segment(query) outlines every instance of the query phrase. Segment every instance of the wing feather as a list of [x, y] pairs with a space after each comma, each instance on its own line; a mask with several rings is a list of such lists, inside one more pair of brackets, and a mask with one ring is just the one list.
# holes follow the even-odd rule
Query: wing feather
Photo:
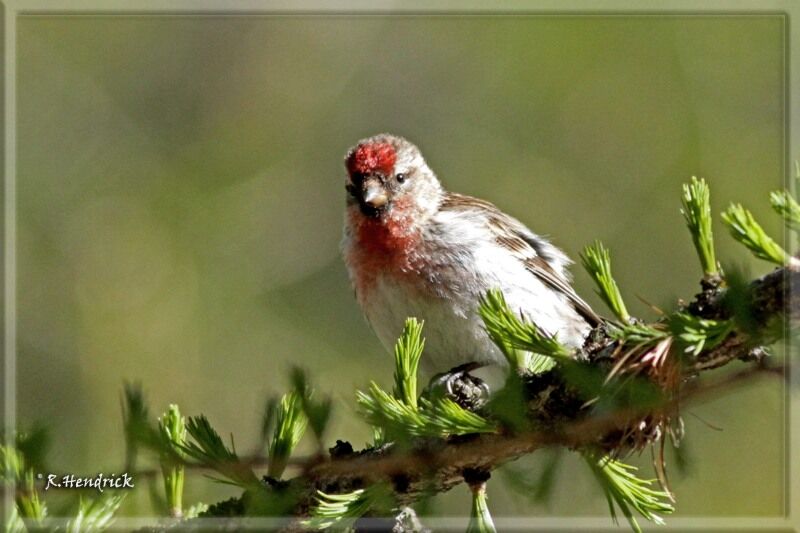
[[497, 243], [511, 252], [525, 265], [528, 271], [552, 289], [564, 295], [576, 311], [593, 327], [601, 324], [602, 320], [574, 290], [570, 284], [568, 274], [565, 268], [569, 261], [563, 253], [541, 237], [537, 236], [519, 221], [501, 211], [490, 202], [464, 195], [449, 192], [445, 197], [440, 209], [445, 210], [478, 210], [484, 214]]

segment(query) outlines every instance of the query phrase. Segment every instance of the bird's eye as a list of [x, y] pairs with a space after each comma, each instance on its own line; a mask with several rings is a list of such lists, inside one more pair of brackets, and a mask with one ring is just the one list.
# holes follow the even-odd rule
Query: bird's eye
[[398, 173], [395, 177], [398, 183], [402, 183], [405, 182], [407, 178], [406, 174], [402, 173]]

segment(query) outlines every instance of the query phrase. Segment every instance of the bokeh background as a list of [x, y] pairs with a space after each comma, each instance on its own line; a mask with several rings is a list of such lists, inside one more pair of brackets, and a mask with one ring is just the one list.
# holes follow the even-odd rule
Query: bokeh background
[[[387, 130], [415, 141], [448, 188], [490, 200], [553, 240], [573, 257], [596, 237], [612, 247], [616, 277], [635, 314], [654, 316], [636, 296], [665, 307], [696, 292], [700, 271], [679, 212], [680, 184], [695, 174], [710, 181], [715, 212], [735, 199], [749, 207], [772, 235], [781, 236], [780, 221], [769, 213], [767, 192], [782, 185], [784, 174], [784, 19], [776, 16], [703, 17], [399, 16], [22, 16], [17, 27], [18, 259], [18, 417], [22, 428], [38, 421], [53, 429], [52, 466], [57, 471], [84, 473], [118, 471], [124, 458], [119, 398], [123, 380], [141, 380], [156, 413], [175, 401], [188, 414], [205, 413], [223, 434], [234, 433], [239, 451], [249, 451], [256, 442], [265, 396], [286, 390], [289, 365], [305, 365], [319, 391], [334, 395], [336, 409], [328, 439], [347, 438], [357, 446], [369, 440], [368, 428], [354, 416], [353, 392], [373, 379], [389, 384], [392, 364], [360, 316], [338, 254], [344, 200], [342, 155], [357, 139]], [[671, 470], [680, 516], [774, 516], [784, 512], [784, 394], [779, 383], [765, 382], [684, 411], [688, 435], [681, 452], [688, 465]], [[501, 472], [489, 488], [495, 516], [606, 515], [605, 500], [578, 457], [563, 457], [551, 500], [543, 503], [509, 490]], [[756, 274], [767, 272], [717, 226], [718, 257]], [[215, 501], [238, 493], [198, 476], [187, 480], [187, 501]], [[428, 511], [440, 515], [468, 514], [468, 491], [461, 486], [436, 499]], [[151, 514], [147, 490], [138, 490], [125, 504], [129, 515]], [[543, 467], [545, 452], [517, 462], [510, 468], [535, 474]], [[575, 268], [577, 290], [601, 310], [587, 275]]]

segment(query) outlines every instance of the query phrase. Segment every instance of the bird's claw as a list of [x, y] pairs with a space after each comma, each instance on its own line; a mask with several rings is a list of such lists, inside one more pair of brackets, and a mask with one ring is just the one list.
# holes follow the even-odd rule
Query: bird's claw
[[487, 384], [481, 379], [470, 374], [470, 371], [485, 366], [479, 363], [471, 362], [456, 367], [446, 372], [435, 375], [424, 391], [423, 396], [430, 398], [445, 397], [450, 399], [462, 407], [470, 411], [478, 411], [488, 402], [490, 390]]

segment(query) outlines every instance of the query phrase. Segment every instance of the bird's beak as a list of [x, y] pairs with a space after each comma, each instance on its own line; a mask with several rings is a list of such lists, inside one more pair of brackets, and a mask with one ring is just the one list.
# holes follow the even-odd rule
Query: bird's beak
[[379, 210], [384, 207], [385, 207], [388, 202], [388, 196], [384, 186], [379, 179], [373, 178], [364, 181], [362, 187], [363, 197], [363, 204], [375, 210]]

